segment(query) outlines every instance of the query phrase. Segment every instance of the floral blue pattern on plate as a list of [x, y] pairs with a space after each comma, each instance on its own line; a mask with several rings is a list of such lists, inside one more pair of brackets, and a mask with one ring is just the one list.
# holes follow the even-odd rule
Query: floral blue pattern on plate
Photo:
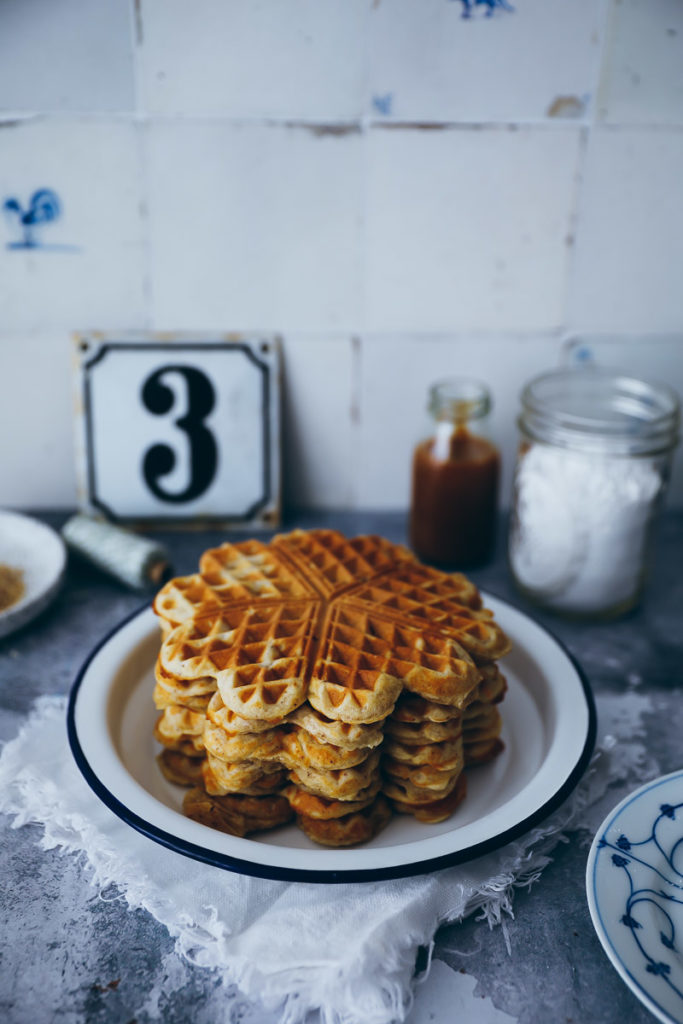
[[588, 859], [586, 880], [589, 908], [597, 934], [607, 954], [622, 978], [655, 1016], [669, 1024], [683, 1024], [683, 771], [678, 771], [648, 783], [626, 798], [610, 812], [595, 836]]

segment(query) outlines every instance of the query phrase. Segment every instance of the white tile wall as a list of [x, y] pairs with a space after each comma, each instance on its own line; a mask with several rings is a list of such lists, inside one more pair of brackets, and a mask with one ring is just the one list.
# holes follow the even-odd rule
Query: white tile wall
[[612, 0], [607, 47], [604, 63], [599, 106], [600, 116], [611, 124], [683, 124], [683, 5], [677, 0]]
[[0, 112], [98, 112], [133, 111], [135, 99], [133, 68], [132, 6], [119, 0], [29, 0], [2, 0], [0, 7]]
[[595, 90], [604, 16], [603, 0], [521, 0], [515, 4], [513, 14], [499, 7], [492, 18], [485, 17], [483, 6], [474, 7], [471, 19], [462, 18], [464, 3], [445, 0], [389, 0], [373, 6], [370, 53], [371, 112], [400, 121], [502, 122], [524, 120], [542, 120], [549, 116], [585, 117], [590, 111]]
[[4, 331], [0, 332], [0, 380], [2, 384], [2, 401], [0, 405], [0, 431], [3, 439], [0, 451], [0, 506], [34, 508], [49, 506], [66, 508], [74, 506], [76, 490], [70, 366], [70, 347], [68, 335], [55, 331], [38, 334]]
[[142, 0], [141, 88], [143, 108], [152, 114], [276, 118], [311, 120], [350, 120], [362, 113], [365, 24], [369, 9], [368, 0], [229, 0], [195, 0], [191, 3]]
[[[0, 447], [1, 504], [52, 506], [75, 500], [67, 336], [73, 329], [271, 330], [284, 336], [285, 497], [292, 506], [406, 508], [410, 459], [430, 383], [447, 373], [478, 375], [491, 385], [495, 402], [494, 428], [504, 455], [503, 500], [508, 498], [519, 390], [527, 379], [557, 364], [565, 336], [601, 335], [590, 350], [600, 361], [625, 360], [632, 372], [664, 377], [683, 391], [683, 197], [683, 11], [680, 0], [514, 0], [487, 17], [486, 4], [472, 4], [472, 18], [463, 18], [465, 0], [160, 0], [3, 0], [0, 4], [0, 380], [7, 398], [0, 416], [24, 441]], [[33, 192], [53, 188], [62, 204], [62, 217], [36, 228], [37, 249], [12, 247], [23, 235], [16, 211], [1, 208], [12, 197], [26, 210]], [[671, 498], [683, 504], [683, 469], [677, 469]]]
[[593, 130], [587, 152], [576, 236], [575, 259], [568, 314], [569, 326], [604, 331], [644, 332], [680, 330], [683, 324], [683, 293], [680, 270], [683, 260], [683, 131], [665, 131], [654, 129], [603, 129]]
[[358, 319], [361, 294], [361, 223], [363, 188], [362, 136], [358, 133], [320, 135], [305, 127], [293, 129], [209, 121], [150, 124], [147, 150], [153, 295], [152, 310], [154, 326], [237, 329], [266, 328], [297, 330], [346, 328]]
[[30, 249], [8, 249], [23, 236], [15, 213], [0, 213], [0, 311], [4, 330], [50, 330], [60, 326], [68, 330], [106, 325], [115, 328], [144, 326], [146, 257], [142, 231], [139, 156], [135, 124], [114, 120], [40, 119], [0, 124], [0, 206], [9, 197], [16, 198], [25, 211], [35, 190], [46, 188], [56, 191], [63, 212], [55, 221], [37, 226], [37, 238], [45, 247]]
[[406, 130], [374, 130], [369, 140], [367, 224], [367, 324], [370, 329], [439, 330], [467, 329], [542, 330], [559, 326], [562, 320], [568, 247], [575, 193], [580, 129], [566, 126], [561, 128]]
[[534, 375], [558, 367], [562, 345], [557, 337], [471, 336], [459, 334], [452, 336], [363, 336], [362, 344], [358, 502], [359, 507], [382, 508], [408, 507], [411, 459], [415, 443], [429, 434], [430, 420], [426, 410], [428, 388], [437, 381], [449, 377], [471, 377], [488, 383], [492, 397], [491, 436], [500, 448], [502, 459], [501, 499], [508, 505], [517, 442], [516, 421], [519, 410], [519, 396], [523, 385]]
[[284, 456], [286, 471], [284, 483], [284, 502], [295, 507], [347, 508], [355, 505], [356, 447], [357, 441], [355, 395], [355, 381], [358, 357], [358, 342], [347, 336], [321, 336], [288, 334], [283, 345], [284, 410], [283, 421]]

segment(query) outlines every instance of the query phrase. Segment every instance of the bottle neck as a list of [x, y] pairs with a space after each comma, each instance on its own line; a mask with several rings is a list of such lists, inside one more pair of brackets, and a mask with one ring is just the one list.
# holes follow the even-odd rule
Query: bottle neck
[[466, 427], [484, 418], [489, 414], [491, 406], [490, 393], [484, 385], [474, 381], [460, 380], [446, 380], [438, 383], [430, 387], [428, 409], [437, 423], [445, 422], [450, 423], [452, 427]]

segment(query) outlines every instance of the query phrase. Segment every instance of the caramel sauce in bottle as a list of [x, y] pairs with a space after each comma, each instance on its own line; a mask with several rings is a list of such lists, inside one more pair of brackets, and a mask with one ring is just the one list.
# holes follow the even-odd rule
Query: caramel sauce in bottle
[[[491, 555], [495, 536], [500, 458], [497, 449], [489, 440], [470, 431], [465, 421], [473, 403], [449, 400], [454, 420], [443, 416], [443, 385], [438, 385], [432, 392], [432, 411], [440, 415], [436, 435], [418, 445], [413, 456], [410, 543], [417, 555], [423, 560], [444, 568], [462, 568], [483, 563]], [[490, 400], [484, 389], [485, 401], [483, 416], [488, 411]]]

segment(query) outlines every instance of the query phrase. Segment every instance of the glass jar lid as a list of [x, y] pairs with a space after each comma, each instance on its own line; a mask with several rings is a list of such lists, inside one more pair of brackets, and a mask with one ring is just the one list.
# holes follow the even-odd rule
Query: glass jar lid
[[665, 385], [655, 384], [601, 367], [582, 367], [543, 374], [526, 385], [521, 396], [522, 410], [518, 423], [522, 433], [532, 440], [572, 449], [618, 455], [651, 455], [670, 450], [678, 441], [680, 403], [677, 394]]

